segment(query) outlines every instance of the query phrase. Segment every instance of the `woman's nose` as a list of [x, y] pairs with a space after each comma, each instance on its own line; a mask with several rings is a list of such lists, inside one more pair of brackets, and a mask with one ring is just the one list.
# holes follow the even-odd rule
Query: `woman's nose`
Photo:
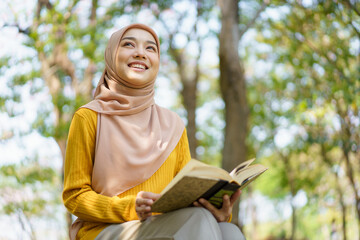
[[134, 57], [145, 58], [146, 58], [146, 54], [143, 48], [136, 48], [135, 50]]

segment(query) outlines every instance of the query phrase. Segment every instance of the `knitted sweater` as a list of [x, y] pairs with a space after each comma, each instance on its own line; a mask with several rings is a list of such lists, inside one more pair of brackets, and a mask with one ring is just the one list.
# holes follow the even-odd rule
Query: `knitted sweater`
[[97, 121], [97, 113], [91, 110], [84, 108], [80, 108], [75, 114], [72, 120], [69, 132], [65, 159], [63, 200], [66, 207], [69, 211], [84, 221], [84, 224], [77, 234], [76, 239], [93, 239], [106, 227], [110, 224], [117, 223], [121, 223], [138, 219], [135, 210], [135, 199], [138, 192], [141, 191], [160, 193], [191, 158], [188, 143], [187, 135], [185, 129], [177, 145], [167, 159], [162, 165], [149, 179], [117, 196], [111, 197], [98, 194], [91, 188], [91, 182], [95, 152]]

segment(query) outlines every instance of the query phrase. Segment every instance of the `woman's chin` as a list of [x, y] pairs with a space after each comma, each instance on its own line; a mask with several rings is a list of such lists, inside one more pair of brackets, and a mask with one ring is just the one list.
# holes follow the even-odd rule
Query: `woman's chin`
[[131, 78], [126, 81], [134, 85], [139, 86], [143, 86], [150, 82], [150, 80], [149, 79], [135, 78]]

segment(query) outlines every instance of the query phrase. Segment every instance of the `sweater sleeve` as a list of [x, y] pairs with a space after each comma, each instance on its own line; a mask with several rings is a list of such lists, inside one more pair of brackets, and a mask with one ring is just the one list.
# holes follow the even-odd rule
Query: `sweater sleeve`
[[91, 188], [91, 181], [93, 166], [95, 152], [97, 113], [87, 109], [80, 109], [75, 114], [72, 120], [68, 137], [65, 161], [63, 198], [64, 204], [69, 211], [81, 219], [87, 221], [91, 221], [111, 223], [122, 223], [130, 220], [129, 210], [135, 207], [135, 196], [129, 196], [121, 198], [117, 196], [111, 197], [98, 194]]
[[176, 170], [175, 175], [190, 161], [191, 157], [188, 140], [186, 128], [184, 128], [184, 130], [180, 140], [177, 147], [178, 148], [177, 155], [177, 166]]

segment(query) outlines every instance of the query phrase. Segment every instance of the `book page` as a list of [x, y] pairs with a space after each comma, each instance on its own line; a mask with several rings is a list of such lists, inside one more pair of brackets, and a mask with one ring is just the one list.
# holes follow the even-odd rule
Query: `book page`
[[205, 192], [216, 184], [219, 180], [208, 179], [204, 178], [194, 177], [185, 176], [179, 181], [169, 190], [160, 197], [152, 206], [152, 212], [167, 212], [181, 208], [188, 207], [195, 201], [202, 196]]
[[221, 179], [226, 180], [231, 182], [232, 178], [226, 170], [213, 166], [203, 163], [195, 159], [191, 159], [189, 162], [174, 178], [163, 190], [160, 194], [164, 194], [166, 192], [173, 186], [182, 178], [185, 176], [193, 176], [206, 178], [213, 179]]
[[[251, 182], [253, 180], [258, 176], [267, 170], [268, 168], [260, 164], [253, 164], [255, 165], [251, 165], [236, 174], [233, 177], [239, 185], [243, 188], [243, 185], [247, 182]], [[245, 180], [246, 182], [244, 182]]]
[[226, 170], [219, 168], [214, 166], [206, 165], [206, 167], [200, 166], [202, 167], [195, 167], [190, 171], [192, 172], [188, 172], [185, 176], [197, 176], [212, 179], [220, 179], [228, 181], [232, 181], [233, 179]]
[[230, 176], [234, 177], [237, 174], [246, 168], [253, 162], [255, 161], [255, 158], [248, 160], [240, 164], [231, 171]]

